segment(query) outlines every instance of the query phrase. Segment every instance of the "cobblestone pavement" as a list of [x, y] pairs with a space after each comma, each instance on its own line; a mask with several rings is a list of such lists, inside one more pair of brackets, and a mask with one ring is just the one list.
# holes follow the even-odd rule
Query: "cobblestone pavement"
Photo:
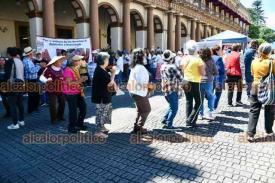
[[[0, 183], [10, 183], [24, 182], [30, 183], [81, 182], [100, 182], [104, 183], [115, 182], [123, 183], [132, 182], [222, 182], [241, 182], [245, 183], [262, 182], [275, 183], [275, 145], [272, 139], [264, 139], [263, 115], [261, 114], [258, 130], [260, 143], [248, 143], [243, 141], [248, 119], [248, 106], [231, 108], [226, 107], [226, 96], [224, 92], [220, 107], [221, 111], [214, 122], [198, 121], [199, 128], [195, 130], [185, 129], [185, 98], [180, 99], [180, 108], [175, 120], [176, 129], [171, 131], [163, 130], [160, 122], [167, 105], [163, 96], [157, 95], [151, 97], [152, 111], [145, 126], [150, 130], [150, 134], [142, 139], [136, 138], [128, 133], [132, 130], [135, 113], [134, 105], [128, 94], [116, 96], [113, 101], [113, 122], [110, 127], [111, 131], [109, 137], [105, 143], [100, 143], [96, 141], [92, 144], [27, 144], [30, 139], [25, 135], [50, 133], [50, 135], [66, 134], [67, 121], [54, 126], [50, 125], [48, 110], [44, 106], [40, 112], [26, 116], [26, 126], [16, 131], [9, 131], [5, 129], [9, 121], [1, 119], [0, 124]], [[86, 121], [90, 132], [95, 132], [94, 117], [95, 113], [89, 97], [87, 97], [88, 113]], [[248, 103], [244, 96], [243, 101]]]

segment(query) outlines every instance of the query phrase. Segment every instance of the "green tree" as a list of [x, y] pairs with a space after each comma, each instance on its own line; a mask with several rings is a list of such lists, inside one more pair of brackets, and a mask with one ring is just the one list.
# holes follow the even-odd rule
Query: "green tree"
[[258, 39], [260, 34], [260, 26], [257, 26], [253, 24], [251, 24], [249, 28], [248, 35], [250, 38], [254, 39]]
[[249, 10], [252, 23], [258, 26], [262, 26], [265, 25], [266, 21], [265, 20], [266, 17], [264, 15], [263, 5], [262, 0], [255, 0], [252, 5], [252, 8], [250, 9]]
[[259, 38], [263, 39], [270, 43], [275, 42], [275, 31], [273, 29], [266, 27], [261, 27], [260, 30]]

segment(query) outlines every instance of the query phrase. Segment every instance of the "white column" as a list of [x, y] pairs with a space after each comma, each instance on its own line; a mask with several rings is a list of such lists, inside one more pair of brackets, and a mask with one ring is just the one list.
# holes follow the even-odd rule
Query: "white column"
[[111, 46], [112, 50], [116, 51], [117, 50], [122, 50], [123, 47], [122, 42], [123, 38], [122, 40], [122, 31], [123, 31], [122, 27], [112, 27], [111, 30]]
[[90, 36], [89, 25], [90, 27], [89, 23], [83, 22], [84, 23], [80, 23], [76, 24], [76, 37], [79, 38], [86, 38]]
[[33, 17], [35, 18], [30, 18], [29, 20], [30, 32], [31, 46], [34, 48], [36, 48], [36, 36], [43, 36], [43, 19], [40, 17]]
[[141, 48], [146, 48], [147, 46], [147, 31], [145, 30], [138, 30], [140, 31], [136, 31], [136, 47]]

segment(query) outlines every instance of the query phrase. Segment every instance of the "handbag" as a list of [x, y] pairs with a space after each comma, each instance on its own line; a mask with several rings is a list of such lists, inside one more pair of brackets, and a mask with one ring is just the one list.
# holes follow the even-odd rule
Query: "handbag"
[[273, 72], [273, 63], [274, 62], [270, 61], [269, 68], [270, 68], [268, 76], [262, 78], [258, 87], [258, 98], [259, 102], [263, 104], [265, 106], [270, 105], [274, 105], [275, 103], [275, 83], [274, 85], [275, 78]]

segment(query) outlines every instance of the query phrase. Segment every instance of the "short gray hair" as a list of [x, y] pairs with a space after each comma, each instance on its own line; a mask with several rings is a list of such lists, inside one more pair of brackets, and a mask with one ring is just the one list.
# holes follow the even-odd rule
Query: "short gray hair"
[[104, 65], [104, 63], [105, 59], [109, 59], [110, 58], [110, 54], [109, 56], [108, 52], [99, 52], [97, 56], [97, 60], [96, 61], [98, 65]]
[[197, 42], [193, 40], [189, 40], [186, 44], [186, 48], [189, 54], [190, 55], [194, 55], [197, 50]]
[[258, 52], [259, 50], [259, 54], [265, 55], [269, 55], [271, 53], [272, 49], [272, 47], [270, 43], [262, 43], [259, 47]]

